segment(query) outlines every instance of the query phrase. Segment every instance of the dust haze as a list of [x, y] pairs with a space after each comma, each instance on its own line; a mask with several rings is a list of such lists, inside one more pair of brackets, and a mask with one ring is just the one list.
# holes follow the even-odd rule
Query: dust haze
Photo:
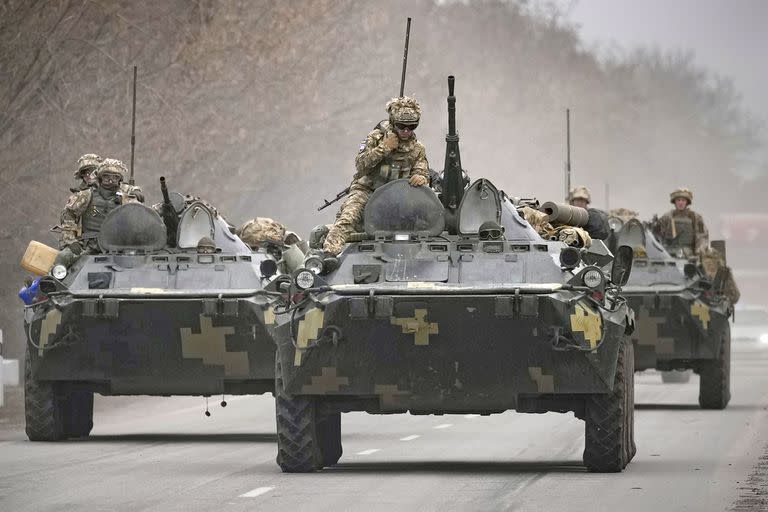
[[[715, 239], [723, 234], [720, 224], [723, 212], [768, 212], [760, 196], [767, 183], [761, 124], [744, 110], [730, 81], [695, 65], [690, 53], [638, 49], [601, 61], [583, 47], [576, 29], [553, 7], [542, 8], [514, 2], [295, 0], [291, 2], [183, 0], [141, 4], [130, 1], [8, 1], [0, 3], [0, 195], [6, 214], [0, 230], [0, 325], [6, 333], [6, 357], [20, 357], [24, 345], [17, 292], [26, 273], [17, 265], [30, 238], [56, 247], [56, 237], [49, 232], [66, 200], [76, 159], [87, 151], [130, 161], [131, 72], [134, 64], [139, 67], [135, 173], [151, 204], [160, 198], [158, 177], [166, 176], [170, 189], [201, 196], [215, 204], [235, 225], [255, 216], [271, 216], [305, 236], [312, 226], [333, 220], [335, 207], [316, 213], [317, 205], [349, 184], [360, 139], [384, 116], [384, 103], [398, 93], [405, 19], [413, 17], [406, 92], [421, 101], [424, 112], [417, 136], [425, 143], [431, 167], [442, 170], [444, 155], [446, 76], [456, 75], [457, 119], [464, 167], [475, 177], [487, 177], [510, 194], [560, 201], [564, 191], [565, 108], [571, 108], [574, 182], [592, 187], [594, 206], [605, 207], [605, 184], [610, 186], [610, 206], [638, 209], [645, 218], [669, 209], [668, 192], [681, 184], [694, 189], [694, 207], [705, 215]], [[734, 265], [751, 266], [757, 255], [730, 244], [729, 257]]]

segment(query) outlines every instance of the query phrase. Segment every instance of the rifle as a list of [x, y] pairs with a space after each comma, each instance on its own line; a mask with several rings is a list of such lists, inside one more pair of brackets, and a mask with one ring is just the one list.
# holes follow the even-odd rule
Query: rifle
[[329, 201], [323, 198], [324, 204], [317, 209], [318, 212], [333, 204], [339, 201], [349, 194], [350, 190], [350, 187], [348, 187], [336, 194], [335, 198]]

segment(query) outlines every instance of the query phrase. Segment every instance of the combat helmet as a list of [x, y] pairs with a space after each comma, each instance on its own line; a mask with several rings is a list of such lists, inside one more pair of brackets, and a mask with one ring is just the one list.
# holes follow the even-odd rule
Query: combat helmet
[[681, 187], [670, 193], [670, 202], [674, 204], [675, 200], [678, 198], [684, 198], [688, 201], [688, 205], [692, 204], [692, 200], [693, 196], [691, 191], [687, 188]]
[[386, 105], [386, 111], [388, 112], [390, 124], [400, 123], [407, 124], [418, 124], [421, 113], [421, 109], [417, 101], [410, 97], [404, 96], [391, 99]]
[[125, 165], [122, 161], [116, 159], [108, 158], [102, 161], [99, 165], [96, 171], [96, 175], [97, 179], [102, 177], [105, 174], [110, 173], [119, 175], [121, 177], [121, 181], [125, 181], [125, 177], [127, 173], [127, 169]]
[[582, 199], [586, 200], [587, 204], [591, 203], [591, 195], [589, 189], [585, 186], [576, 186], [570, 190], [567, 199], [568, 204], [575, 199]]
[[77, 170], [72, 174], [76, 178], [80, 178], [83, 172], [89, 169], [92, 170], [96, 169], [103, 161], [102, 157], [96, 154], [83, 154], [77, 161]]

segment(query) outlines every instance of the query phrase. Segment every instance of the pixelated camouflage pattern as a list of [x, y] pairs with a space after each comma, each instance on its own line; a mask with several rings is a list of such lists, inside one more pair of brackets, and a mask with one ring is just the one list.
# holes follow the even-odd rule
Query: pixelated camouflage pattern
[[270, 218], [264, 217], [257, 217], [247, 221], [236, 230], [236, 234], [247, 244], [252, 247], [256, 247], [262, 242], [266, 241], [278, 243], [283, 243], [286, 235], [286, 229], [284, 225]]
[[587, 204], [591, 203], [591, 194], [589, 190], [586, 186], [576, 186], [570, 190], [566, 201], [570, 204], [574, 199], [583, 199], [587, 201]]
[[725, 275], [725, 280], [723, 284], [723, 293], [729, 300], [732, 304], [736, 304], [740, 298], [740, 291], [734, 279], [732, 270], [726, 264], [721, 254], [715, 248], [708, 247], [699, 254], [701, 264], [707, 277], [713, 280], [720, 268], [724, 269]]
[[116, 159], [108, 158], [103, 160], [99, 165], [96, 170], [96, 175], [97, 179], [106, 173], [112, 173], [120, 175], [122, 181], [125, 181], [126, 176], [128, 172], [126, 166], [122, 161]]
[[78, 159], [77, 164], [77, 169], [73, 174], [75, 178], [80, 178], [82, 171], [91, 168], [95, 170], [103, 161], [102, 157], [96, 154], [84, 154]]
[[674, 204], [676, 198], [682, 198], [687, 199], [689, 205], [692, 204], [693, 196], [692, 191], [684, 187], [680, 187], [670, 193], [670, 202]]
[[417, 101], [413, 98], [406, 96], [403, 97], [393, 98], [386, 104], [386, 110], [389, 115], [390, 122], [394, 123], [398, 122], [411, 124], [419, 122], [421, 114], [421, 108]]

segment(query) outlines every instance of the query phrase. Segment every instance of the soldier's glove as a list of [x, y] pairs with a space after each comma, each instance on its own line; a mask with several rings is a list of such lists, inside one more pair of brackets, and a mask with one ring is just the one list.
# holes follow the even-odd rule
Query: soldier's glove
[[416, 187], [426, 185], [428, 179], [422, 175], [416, 174], [410, 176], [409, 183], [411, 186]]
[[386, 151], [390, 152], [397, 148], [399, 143], [399, 139], [397, 135], [393, 132], [387, 132], [387, 133], [380, 143], [381, 145]]

